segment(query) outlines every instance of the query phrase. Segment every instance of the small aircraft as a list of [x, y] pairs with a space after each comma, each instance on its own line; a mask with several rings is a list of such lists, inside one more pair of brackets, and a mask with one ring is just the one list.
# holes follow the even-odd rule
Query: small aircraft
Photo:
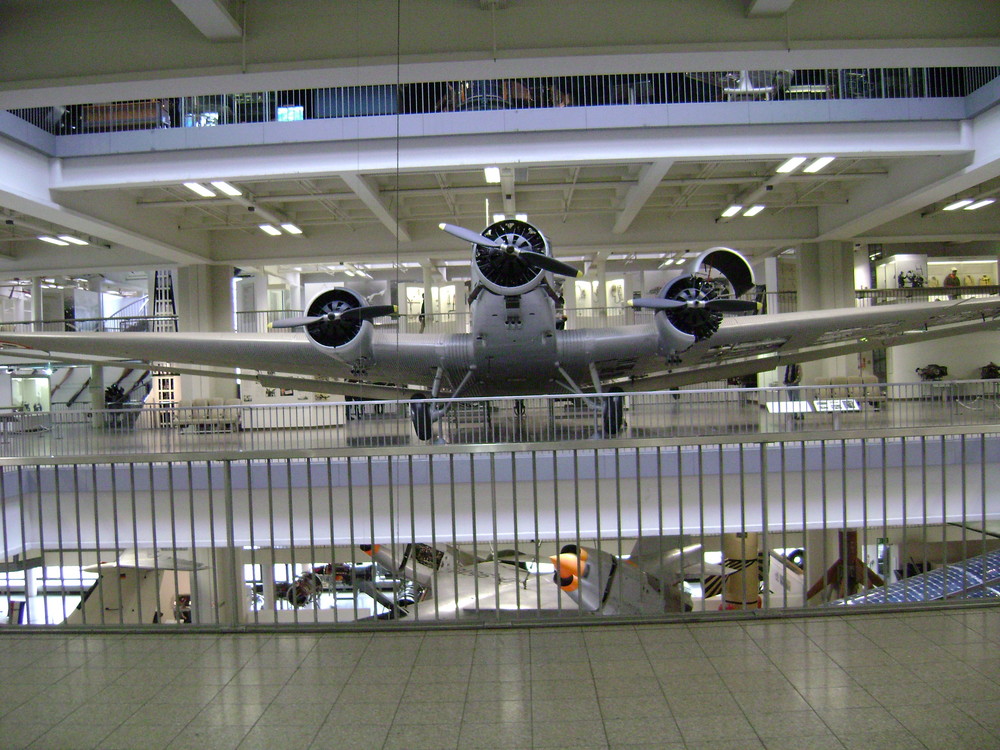
[[614, 327], [561, 330], [557, 325], [557, 276], [578, 277], [576, 268], [554, 258], [548, 240], [535, 226], [521, 220], [507, 219], [489, 225], [482, 233], [443, 223], [442, 230], [471, 244], [470, 333], [407, 333], [377, 328], [372, 322], [395, 313], [392, 305], [373, 305], [352, 289], [334, 288], [318, 293], [301, 316], [274, 322], [274, 329], [300, 329], [304, 333], [48, 333], [0, 334], [0, 351], [9, 356], [33, 356], [25, 350], [43, 352], [46, 360], [136, 367], [137, 362], [203, 376], [254, 379], [264, 385], [371, 399], [411, 398], [411, 416], [418, 438], [427, 441], [456, 398], [556, 394], [579, 398], [600, 415], [604, 435], [616, 435], [623, 425], [623, 390], [657, 390], [766, 371], [783, 365], [1000, 327], [1000, 298], [972, 299], [750, 316], [759, 309], [755, 301], [744, 298], [756, 288], [750, 263], [736, 250], [716, 246], [695, 256], [655, 296], [629, 300], [631, 307], [651, 311], [650, 321]]

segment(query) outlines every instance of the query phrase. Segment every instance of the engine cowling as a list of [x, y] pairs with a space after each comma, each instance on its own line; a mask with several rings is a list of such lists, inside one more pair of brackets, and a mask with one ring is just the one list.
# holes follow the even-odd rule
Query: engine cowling
[[[373, 326], [368, 320], [359, 320], [350, 317], [336, 320], [323, 320], [305, 326], [305, 332], [314, 346], [329, 355], [348, 363], [370, 362], [373, 356], [372, 342]], [[365, 306], [367, 301], [359, 294], [346, 288], [335, 288], [326, 290], [315, 296], [306, 309], [306, 316], [323, 316]]]
[[473, 265], [479, 282], [488, 290], [498, 295], [509, 296], [523, 294], [537, 287], [545, 273], [542, 269], [529, 263], [518, 255], [518, 251], [528, 251], [552, 257], [549, 242], [541, 232], [531, 224], [517, 219], [505, 219], [489, 226], [481, 233], [485, 237], [499, 241], [504, 245], [500, 248], [474, 244]]
[[660, 310], [654, 317], [662, 347], [667, 354], [684, 350], [694, 343], [711, 337], [721, 325], [724, 313], [709, 304], [717, 300], [731, 300], [741, 296], [754, 287], [755, 282], [749, 262], [736, 250], [715, 246], [690, 261], [679, 276], [666, 284], [658, 295], [659, 299], [687, 303], [671, 309]]

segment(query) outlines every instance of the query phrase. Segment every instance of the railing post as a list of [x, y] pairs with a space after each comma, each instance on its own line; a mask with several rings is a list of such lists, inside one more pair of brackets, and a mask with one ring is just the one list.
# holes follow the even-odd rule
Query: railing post
[[224, 481], [224, 508], [226, 524], [226, 541], [230, 573], [229, 578], [231, 586], [230, 596], [232, 602], [228, 625], [233, 628], [238, 628], [240, 624], [240, 608], [242, 604], [243, 588], [241, 584], [242, 576], [242, 570], [239, 563], [235, 541], [235, 523], [233, 501], [232, 472], [232, 463], [229, 459], [222, 462]]

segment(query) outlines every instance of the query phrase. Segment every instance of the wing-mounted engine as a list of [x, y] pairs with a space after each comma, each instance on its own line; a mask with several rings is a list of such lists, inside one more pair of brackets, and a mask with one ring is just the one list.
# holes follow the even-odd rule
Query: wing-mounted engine
[[538, 286], [546, 272], [572, 277], [581, 275], [577, 269], [554, 258], [548, 240], [535, 226], [516, 219], [505, 219], [489, 226], [480, 234], [466, 228], [441, 223], [440, 228], [452, 235], [473, 243], [473, 263], [474, 287], [480, 286], [497, 295], [510, 296], [525, 294]]
[[639, 308], [655, 309], [658, 313], [655, 318], [662, 349], [668, 354], [686, 349], [694, 343], [711, 337], [718, 329], [725, 314], [753, 312], [758, 308], [755, 302], [737, 299], [755, 286], [752, 270], [746, 259], [736, 251], [727, 248], [717, 247], [706, 251], [686, 265], [681, 275], [666, 284], [657, 297], [631, 300], [630, 305]]
[[377, 317], [394, 314], [397, 308], [390, 305], [377, 306], [369, 305], [361, 295], [349, 289], [336, 288], [326, 290], [314, 297], [307, 308], [305, 316], [277, 321], [271, 325], [275, 328], [303, 327], [312, 344], [323, 352], [355, 367], [361, 369], [371, 362], [373, 353], [372, 345], [373, 327], [370, 321]]

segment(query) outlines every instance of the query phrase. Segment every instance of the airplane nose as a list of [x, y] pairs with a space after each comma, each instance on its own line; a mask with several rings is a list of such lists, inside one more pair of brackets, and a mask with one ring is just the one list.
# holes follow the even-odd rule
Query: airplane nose
[[572, 591], [578, 588], [580, 578], [586, 577], [589, 570], [587, 563], [588, 554], [585, 549], [578, 549], [573, 545], [565, 545], [559, 555], [550, 556], [550, 560], [556, 568], [556, 576], [558, 585], [565, 591]]

